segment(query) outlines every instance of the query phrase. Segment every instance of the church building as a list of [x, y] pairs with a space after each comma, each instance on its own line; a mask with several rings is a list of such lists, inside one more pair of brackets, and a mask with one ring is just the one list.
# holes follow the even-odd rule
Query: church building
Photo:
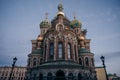
[[32, 45], [32, 49], [30, 54], [28, 56], [26, 78], [26, 80], [97, 80], [96, 78], [96, 74], [94, 62], [94, 54], [91, 52], [90, 47], [90, 42], [91, 40], [86, 38], [87, 29], [82, 29], [82, 23], [74, 17], [74, 19], [73, 20], [69, 20], [66, 16], [66, 15], [63, 11], [63, 6], [60, 2], [60, 4], [58, 4], [58, 9], [57, 13], [53, 19], [50, 22], [46, 16], [46, 19], [41, 22], [40, 23], [40, 34], [38, 34], [38, 36], [35, 40], [31, 40]]

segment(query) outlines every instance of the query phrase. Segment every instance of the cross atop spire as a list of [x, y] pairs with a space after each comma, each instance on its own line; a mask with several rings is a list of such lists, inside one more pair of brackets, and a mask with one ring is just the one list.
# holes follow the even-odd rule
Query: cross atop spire
[[76, 13], [73, 13], [74, 19], [75, 21], [76, 17]]

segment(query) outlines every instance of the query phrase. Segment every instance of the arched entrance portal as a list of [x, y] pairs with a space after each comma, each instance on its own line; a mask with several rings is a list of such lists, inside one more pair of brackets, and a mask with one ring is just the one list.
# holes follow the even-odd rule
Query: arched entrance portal
[[64, 72], [61, 70], [60, 70], [56, 72], [56, 76], [55, 80], [66, 80]]

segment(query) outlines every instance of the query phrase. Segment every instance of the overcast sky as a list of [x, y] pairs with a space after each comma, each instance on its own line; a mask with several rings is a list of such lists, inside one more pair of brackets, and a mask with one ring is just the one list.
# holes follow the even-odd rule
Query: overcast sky
[[[39, 34], [40, 30], [39, 25], [41, 21], [45, 19], [45, 13], [48, 12], [48, 19], [51, 20], [55, 17], [57, 10], [57, 6], [60, 2], [60, 0], [0, 0], [0, 66], [10, 66], [12, 63], [12, 58], [16, 56], [18, 58], [17, 65], [26, 66], [27, 62], [27, 56], [31, 51], [31, 40], [36, 39]], [[62, 3], [64, 8], [64, 12], [68, 18], [68, 19], [73, 20], [74, 13], [76, 15], [77, 19], [81, 21], [82, 23], [82, 29], [87, 29], [87, 38], [92, 40], [91, 41], [91, 50], [95, 55], [95, 63], [96, 67], [101, 66], [102, 66], [102, 61], [101, 63], [100, 57], [101, 55], [105, 56], [106, 64], [108, 73], [117, 73], [120, 77], [120, 0], [62, 0]]]

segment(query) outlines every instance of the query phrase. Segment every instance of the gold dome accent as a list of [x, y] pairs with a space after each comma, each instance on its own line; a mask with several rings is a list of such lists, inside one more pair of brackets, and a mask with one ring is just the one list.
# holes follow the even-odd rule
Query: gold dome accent
[[82, 36], [79, 37], [80, 40], [84, 40], [85, 38]]
[[43, 39], [44, 38], [40, 36], [40, 38], [39, 36], [37, 40], [42, 41]]

